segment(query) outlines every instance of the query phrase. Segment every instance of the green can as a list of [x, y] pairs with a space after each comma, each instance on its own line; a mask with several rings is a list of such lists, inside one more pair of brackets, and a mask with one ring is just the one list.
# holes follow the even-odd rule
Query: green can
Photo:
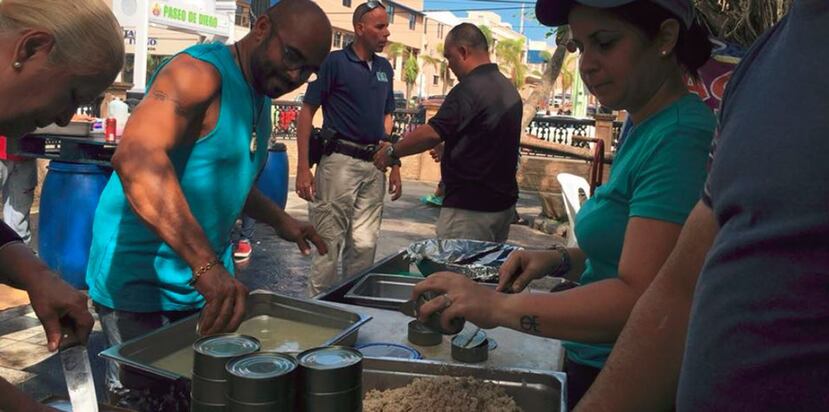
[[226, 374], [228, 385], [227, 397], [238, 403], [247, 404], [284, 403], [287, 407], [292, 408], [294, 396], [294, 384], [297, 366], [297, 361], [289, 355], [273, 352], [259, 352], [242, 356], [229, 361], [226, 366]]

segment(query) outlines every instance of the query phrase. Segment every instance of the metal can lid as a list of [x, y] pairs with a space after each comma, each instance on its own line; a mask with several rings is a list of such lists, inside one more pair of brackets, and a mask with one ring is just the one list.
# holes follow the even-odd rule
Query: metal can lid
[[358, 350], [365, 356], [370, 357], [385, 357], [409, 359], [415, 360], [422, 359], [421, 353], [415, 349], [408, 346], [391, 343], [370, 343], [361, 345], [356, 348]]
[[333, 346], [331, 347], [324, 347], [311, 349], [300, 354], [297, 359], [302, 366], [314, 369], [336, 369], [353, 365], [359, 363], [362, 359], [362, 354], [354, 349], [342, 347]]
[[195, 351], [208, 356], [221, 358], [230, 357], [234, 357], [259, 351], [260, 347], [259, 341], [255, 338], [246, 335], [230, 334], [222, 335], [211, 336], [200, 339], [194, 343], [193, 348]]
[[291, 356], [273, 352], [261, 352], [247, 355], [229, 362], [226, 367], [227, 371], [233, 375], [246, 378], [263, 379], [275, 377], [287, 374], [294, 370], [297, 366], [297, 362]]

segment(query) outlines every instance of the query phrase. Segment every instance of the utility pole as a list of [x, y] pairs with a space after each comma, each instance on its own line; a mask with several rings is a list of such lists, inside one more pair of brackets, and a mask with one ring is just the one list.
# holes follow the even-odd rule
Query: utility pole
[[521, 4], [520, 19], [519, 31], [523, 36], [524, 32], [524, 18], [525, 12], [524, 7], [525, 7], [524, 3]]

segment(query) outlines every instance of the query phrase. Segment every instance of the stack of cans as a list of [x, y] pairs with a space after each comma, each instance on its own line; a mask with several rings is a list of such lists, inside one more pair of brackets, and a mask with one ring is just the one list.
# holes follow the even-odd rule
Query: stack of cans
[[227, 381], [226, 374], [226, 365], [230, 359], [257, 352], [261, 349], [260, 341], [252, 337], [236, 334], [222, 334], [202, 338], [193, 343], [194, 357], [191, 392], [191, 412], [224, 412], [226, 404]]
[[355, 349], [337, 346], [310, 349], [301, 353], [296, 357], [299, 364], [298, 400], [299, 410], [307, 411], [353, 412], [362, 410], [362, 354]]
[[228, 385], [227, 390], [227, 412], [257, 412], [290, 411], [294, 410], [294, 382], [297, 363], [292, 356], [271, 352], [260, 352], [236, 358], [227, 363], [226, 368]]

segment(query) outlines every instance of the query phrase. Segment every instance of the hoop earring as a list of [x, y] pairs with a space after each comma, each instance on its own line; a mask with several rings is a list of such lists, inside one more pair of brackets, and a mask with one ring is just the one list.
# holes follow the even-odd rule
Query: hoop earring
[[15, 61], [12, 66], [16, 70], [20, 70], [22, 67], [22, 63], [18, 61]]

